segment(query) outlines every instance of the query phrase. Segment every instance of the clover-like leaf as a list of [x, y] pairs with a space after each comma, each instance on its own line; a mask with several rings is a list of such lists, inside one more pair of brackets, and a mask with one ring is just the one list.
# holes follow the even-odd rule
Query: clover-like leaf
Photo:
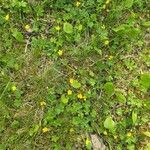
[[81, 87], [81, 85], [77, 80], [73, 80], [73, 83], [72, 81], [71, 86], [77, 89]]
[[72, 33], [73, 31], [73, 26], [69, 23], [65, 22], [67, 23], [64, 23], [63, 30], [67, 33]]
[[111, 116], [109, 116], [109, 118], [108, 116], [104, 122], [104, 126], [105, 128], [110, 130], [110, 131], [114, 130], [115, 126], [115, 122], [113, 120]]

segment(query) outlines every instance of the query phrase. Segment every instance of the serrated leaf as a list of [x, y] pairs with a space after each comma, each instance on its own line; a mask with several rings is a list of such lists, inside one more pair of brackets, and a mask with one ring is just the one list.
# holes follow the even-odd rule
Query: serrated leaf
[[67, 33], [72, 33], [73, 31], [73, 26], [69, 23], [64, 23], [63, 30]]
[[148, 137], [150, 137], [150, 132], [147, 131], [142, 133]]
[[73, 80], [73, 83], [72, 81], [71, 86], [77, 89], [81, 87], [81, 85], [77, 80]]
[[132, 118], [133, 124], [135, 124], [137, 120], [137, 113], [133, 111], [132, 112]]
[[110, 96], [112, 96], [114, 93], [114, 86], [112, 82], [108, 82], [104, 85], [104, 89], [107, 95], [108, 94]]
[[114, 130], [115, 126], [115, 122], [113, 121], [112, 117], [107, 117], [105, 121], [104, 122], [104, 126], [105, 128], [110, 130], [110, 131]]

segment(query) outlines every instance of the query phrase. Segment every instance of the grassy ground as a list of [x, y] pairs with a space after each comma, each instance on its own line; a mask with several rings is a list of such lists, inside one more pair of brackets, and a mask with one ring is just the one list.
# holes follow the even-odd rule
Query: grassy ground
[[150, 64], [150, 6], [148, 0], [83, 0], [79, 1], [69, 0], [0, 0], [0, 150], [10, 149], [11, 150], [44, 150], [53, 149], [57, 150], [88, 149], [92, 149], [89, 133], [97, 133], [104, 141], [108, 149], [123, 150], [149, 150], [150, 144], [150, 74], [149, 70]]

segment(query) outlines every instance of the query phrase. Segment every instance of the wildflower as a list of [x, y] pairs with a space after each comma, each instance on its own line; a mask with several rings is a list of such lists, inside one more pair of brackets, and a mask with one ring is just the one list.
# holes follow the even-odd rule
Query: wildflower
[[41, 100], [40, 105], [43, 106], [41, 107], [46, 106], [46, 102], [42, 101]]
[[147, 105], [145, 102], [144, 104], [145, 108]]
[[104, 131], [103, 134], [106, 135], [107, 135], [107, 131]]
[[63, 52], [62, 50], [59, 50], [58, 53], [59, 56], [62, 56]]
[[45, 133], [49, 131], [50, 130], [46, 127], [45, 126], [42, 130], [43, 133]]
[[10, 17], [9, 14], [7, 14], [4, 19], [7, 21], [8, 21]]
[[80, 93], [76, 96], [80, 99], [83, 99], [83, 95]]
[[87, 138], [85, 142], [87, 146], [88, 145], [92, 143], [91, 142], [89, 138]]
[[56, 26], [55, 29], [58, 31], [60, 31], [61, 27], [60, 29], [60, 26]]
[[111, 55], [107, 58], [110, 60], [114, 59], [113, 58], [113, 56]]
[[68, 95], [72, 95], [72, 91], [70, 90], [67, 91]]
[[76, 3], [77, 8], [78, 7], [82, 4], [78, 1]]
[[104, 45], [109, 45], [109, 40], [105, 40], [104, 43]]
[[109, 4], [110, 2], [110, 0], [106, 0], [106, 4]]
[[129, 131], [127, 134], [127, 137], [131, 137], [132, 135], [131, 131], [130, 133]]
[[25, 30], [29, 32], [30, 30], [30, 25], [26, 24], [28, 25], [25, 25]]
[[69, 81], [71, 84], [73, 83], [74, 79], [71, 78]]
[[12, 91], [15, 92], [17, 88], [16, 87], [14, 84], [11, 88]]

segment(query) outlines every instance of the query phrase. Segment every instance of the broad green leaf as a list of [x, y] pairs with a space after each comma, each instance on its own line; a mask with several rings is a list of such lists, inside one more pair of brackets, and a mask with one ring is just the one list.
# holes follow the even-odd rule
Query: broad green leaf
[[143, 26], [148, 27], [150, 27], [150, 21], [146, 21], [148, 22], [144, 22], [143, 25]]
[[133, 0], [125, 0], [124, 2], [124, 6], [127, 8], [131, 8], [133, 4]]
[[77, 80], [73, 80], [73, 83], [71, 83], [71, 86], [77, 89], [81, 87], [81, 85]]
[[135, 124], [137, 120], [137, 113], [134, 111], [132, 111], [132, 118], [133, 124]]
[[105, 121], [104, 122], [104, 126], [105, 128], [110, 130], [110, 131], [114, 130], [115, 126], [115, 122], [113, 121], [112, 117], [107, 117]]
[[118, 101], [122, 103], [126, 103], [126, 99], [124, 95], [120, 92], [115, 92], [116, 97]]
[[142, 74], [141, 76], [141, 80], [140, 81], [143, 87], [145, 87], [147, 90], [150, 86], [150, 74], [146, 73], [148, 74]]
[[68, 98], [64, 97], [66, 96], [64, 95], [61, 96], [61, 101], [65, 104], [69, 103], [68, 102]]
[[150, 132], [146, 131], [147, 132], [143, 132], [143, 134], [149, 137], [150, 137]]
[[112, 82], [108, 82], [104, 85], [104, 89], [106, 93], [110, 96], [112, 96], [114, 93], [114, 86]]
[[18, 31], [19, 30], [15, 28], [12, 32], [13, 37], [19, 42], [23, 42], [23, 37], [22, 33]]
[[69, 23], [65, 22], [67, 23], [64, 23], [63, 30], [67, 33], [72, 33], [73, 31], [73, 26]]

